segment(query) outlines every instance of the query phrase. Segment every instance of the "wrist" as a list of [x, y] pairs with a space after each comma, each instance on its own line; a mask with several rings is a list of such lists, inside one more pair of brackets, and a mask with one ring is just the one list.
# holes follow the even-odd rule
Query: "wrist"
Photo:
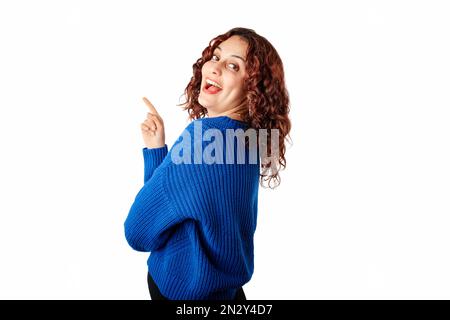
[[162, 148], [166, 146], [165, 142], [164, 144], [160, 145], [162, 144], [154, 145], [146, 145], [145, 148], [150, 149], [157, 149]]

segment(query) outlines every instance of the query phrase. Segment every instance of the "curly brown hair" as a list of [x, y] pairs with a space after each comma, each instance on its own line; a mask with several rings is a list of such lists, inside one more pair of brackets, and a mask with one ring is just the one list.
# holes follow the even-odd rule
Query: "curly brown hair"
[[285, 83], [283, 64], [281, 59], [276, 50], [267, 39], [259, 35], [252, 29], [237, 27], [212, 39], [207, 47], [203, 50], [202, 55], [193, 65], [193, 75], [183, 94], [186, 101], [177, 106], [184, 106], [183, 110], [188, 110], [189, 119], [193, 120], [206, 117], [208, 113], [207, 109], [200, 105], [198, 100], [202, 78], [202, 67], [204, 63], [210, 60], [216, 47], [222, 42], [234, 35], [238, 36], [248, 44], [246, 59], [246, 77], [244, 83], [246, 94], [246, 105], [249, 107], [238, 113], [243, 121], [257, 132], [261, 129], [267, 129], [267, 140], [271, 141], [272, 132], [276, 132], [278, 137], [278, 150], [273, 151], [271, 143], [266, 145], [267, 152], [261, 160], [260, 184], [264, 187], [264, 182], [268, 180], [268, 187], [275, 188], [282, 182], [278, 172], [286, 167], [285, 150], [286, 152], [285, 140], [289, 135], [291, 127], [291, 122], [288, 116], [290, 109], [289, 95]]

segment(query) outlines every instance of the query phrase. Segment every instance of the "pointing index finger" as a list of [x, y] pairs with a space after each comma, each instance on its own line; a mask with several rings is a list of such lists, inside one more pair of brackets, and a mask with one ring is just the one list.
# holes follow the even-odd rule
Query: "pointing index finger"
[[158, 116], [158, 113], [156, 109], [149, 100], [145, 97], [143, 97], [143, 100], [149, 109], [151, 113], [157, 114]]

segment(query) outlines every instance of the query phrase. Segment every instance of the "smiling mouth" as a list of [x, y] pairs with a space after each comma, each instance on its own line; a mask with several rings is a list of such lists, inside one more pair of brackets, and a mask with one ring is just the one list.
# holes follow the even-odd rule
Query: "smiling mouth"
[[203, 91], [210, 94], [215, 94], [221, 91], [222, 89], [215, 86], [209, 83], [206, 83], [204, 87], [204, 89]]

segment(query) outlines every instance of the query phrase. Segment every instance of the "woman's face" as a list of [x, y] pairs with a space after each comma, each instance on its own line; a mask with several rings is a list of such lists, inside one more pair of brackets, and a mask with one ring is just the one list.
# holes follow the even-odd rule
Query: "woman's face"
[[[232, 36], [224, 41], [214, 50], [213, 55], [210, 60], [205, 63], [202, 68], [202, 75], [201, 88], [198, 101], [203, 107], [207, 109], [209, 116], [218, 116], [233, 109], [239, 108], [245, 101], [246, 93], [244, 90], [244, 80], [246, 75], [245, 64], [246, 51], [248, 46], [246, 41], [237, 36]], [[220, 88], [211, 86], [207, 83], [207, 79], [214, 81]]]

